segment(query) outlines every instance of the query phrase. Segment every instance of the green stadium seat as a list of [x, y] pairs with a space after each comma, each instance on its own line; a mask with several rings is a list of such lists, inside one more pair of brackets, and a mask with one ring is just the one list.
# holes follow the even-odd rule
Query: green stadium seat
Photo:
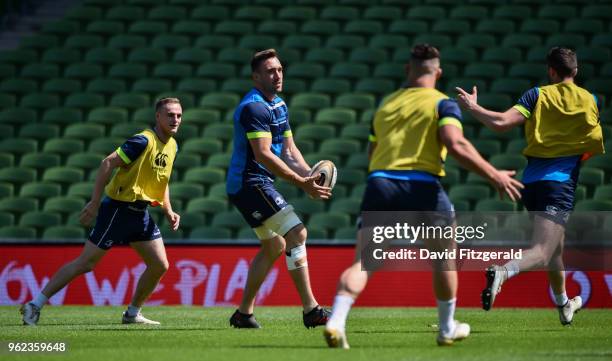
[[[413, 39], [413, 43], [416, 44], [423, 43], [427, 43], [437, 47], [438, 48], [445, 48], [450, 46], [454, 43], [451, 37], [447, 35], [437, 34], [433, 34], [423, 33], [425, 34], [418, 35]], [[471, 45], [466, 45], [469, 46]]]
[[342, 107], [361, 111], [362, 110], [373, 108], [375, 107], [375, 102], [376, 100], [374, 96], [370, 94], [356, 93], [346, 93], [338, 96], [336, 100], [334, 105], [337, 107]]
[[205, 138], [215, 139], [219, 139], [226, 142], [233, 140], [233, 124], [223, 123], [217, 123], [215, 124], [211, 124], [204, 128], [202, 135]]
[[334, 127], [330, 125], [316, 124], [306, 124], [299, 127], [296, 131], [296, 135], [297, 139], [302, 140], [313, 140], [317, 142], [321, 142], [327, 139], [335, 138], [335, 131]]
[[20, 217], [19, 226], [24, 227], [30, 227], [35, 229], [40, 230], [47, 227], [57, 226], [61, 224], [61, 217], [59, 214], [41, 211], [31, 211], [25, 213]]
[[[470, 64], [476, 61], [478, 53], [474, 48], [466, 47], [451, 47], [443, 49], [443, 63], [445, 64], [449, 63], [466, 64]], [[407, 63], [408, 58], [405, 59]]]
[[43, 63], [63, 65], [80, 62], [81, 60], [81, 56], [79, 51], [75, 49], [62, 48], [58, 47], [56, 48], [52, 48], [45, 50], [42, 56], [42, 61]]
[[79, 211], [83, 208], [85, 204], [82, 199], [70, 197], [61, 196], [47, 199], [43, 207], [43, 211], [60, 213], [65, 216], [71, 213]]
[[487, 63], [481, 62], [467, 65], [464, 70], [464, 76], [468, 77], [483, 78], [489, 80], [497, 78], [504, 75], [504, 68], [501, 64], [493, 63]]
[[156, 6], [149, 10], [148, 14], [148, 18], [154, 20], [158, 20], [170, 22], [173, 22], [181, 20], [187, 17], [187, 12], [185, 8], [178, 6], [163, 6]]
[[327, 6], [321, 10], [320, 17], [322, 19], [340, 21], [349, 21], [354, 20], [359, 18], [359, 11], [356, 7], [346, 6], [331, 5]]
[[455, 94], [456, 92], [455, 88], [459, 87], [467, 91], [471, 91], [471, 90], [475, 85], [478, 89], [479, 93], [484, 93], [486, 89], [486, 83], [484, 80], [477, 78], [466, 77], [462, 78], [455, 78], [448, 80], [446, 88], [446, 94]]
[[[526, 78], [530, 80], [538, 80], [544, 77], [546, 74], [545, 66], [541, 63], [531, 63], [521, 63], [515, 64], [511, 66], [508, 72], [508, 76], [515, 77]], [[541, 57], [544, 57], [543, 53]]]
[[517, 204], [513, 202], [506, 200], [501, 200], [493, 198], [487, 199], [480, 200], [476, 203], [475, 210], [477, 212], [512, 212], [517, 210]]
[[81, 110], [77, 109], [64, 107], [58, 108], [52, 108], [45, 111], [42, 118], [42, 122], [45, 123], [63, 125], [71, 124], [81, 122], [83, 121], [83, 115]]
[[489, 161], [494, 166], [499, 169], [513, 170], [517, 170], [524, 169], [527, 164], [527, 160], [524, 156], [516, 154], [498, 154], [492, 156]]
[[609, 94], [610, 90], [611, 88], [612, 90], [612, 78], [599, 78], [597, 79], [591, 79], [586, 82], [585, 87], [591, 91], [597, 94]]
[[208, 22], [192, 20], [179, 20], [174, 23], [172, 27], [172, 33], [181, 35], [185, 35], [194, 38], [203, 34], [210, 33], [212, 29], [210, 24]]
[[508, 64], [512, 64], [520, 62], [522, 59], [522, 54], [519, 48], [501, 47], [492, 47], [494, 48], [485, 49], [482, 56], [482, 60], [485, 62], [492, 62]]
[[335, 211], [329, 211], [331, 212], [313, 214], [310, 218], [308, 222], [308, 228], [312, 227], [322, 229], [324, 229], [329, 232], [331, 230], [341, 227], [347, 227], [351, 224], [350, 220], [350, 216], [348, 214]]
[[216, 227], [220, 227], [232, 229], [236, 230], [245, 226], [245, 222], [241, 214], [236, 211], [224, 211], [216, 214], [211, 222], [211, 226]]
[[340, 31], [340, 26], [338, 22], [331, 20], [308, 20], [303, 23], [300, 31], [302, 34], [311, 35], [323, 36], [323, 37], [335, 34]]
[[364, 170], [368, 169], [369, 161], [366, 153], [360, 153], [358, 154], [354, 154], [349, 156], [344, 166], [347, 168], [352, 169], [359, 169]]
[[450, 12], [450, 19], [459, 19], [472, 21], [476, 21], [488, 18], [489, 14], [487, 8], [483, 6], [473, 5], [457, 5], [452, 8]]
[[476, 32], [493, 34], [503, 36], [514, 33], [516, 29], [515, 23], [511, 20], [499, 19], [495, 19], [486, 18], [479, 20], [475, 28]]
[[401, 8], [394, 6], [381, 6], [373, 5], [365, 8], [362, 17], [369, 20], [377, 20], [389, 22], [401, 18]]
[[135, 21], [145, 18], [145, 13], [142, 7], [127, 5], [121, 5], [112, 6], [107, 12], [105, 18], [109, 20], [116, 20], [129, 22], [130, 21]]
[[221, 91], [224, 92], [236, 93], [240, 93], [248, 91], [248, 89], [252, 88], [252, 80], [241, 78], [231, 78], [224, 81], [221, 85]]
[[315, 164], [321, 160], [322, 160], [326, 159], [331, 161], [335, 164], [341, 164], [341, 160], [342, 160], [340, 156], [327, 153], [322, 153], [314, 152], [316, 153], [303, 154], [305, 160], [307, 164]]
[[225, 170], [229, 167], [232, 155], [231, 153], [223, 153], [219, 154], [215, 154], [211, 155], [207, 162], [206, 166], [220, 168]]
[[252, 49], [256, 51], [262, 50], [279, 45], [278, 39], [274, 36], [253, 34], [255, 35], [247, 35], [240, 38], [238, 44], [240, 48]]
[[[507, 110], [513, 105], [512, 98], [505, 94], [488, 93], [490, 94], [479, 95], [478, 99], [478, 103], [482, 106], [488, 109], [492, 109], [493, 110], [502, 112]], [[517, 132], [515, 131], [510, 133], [513, 135]]]
[[395, 86], [394, 82], [388, 79], [368, 78], [360, 79], [355, 86], [354, 91], [358, 92], [371, 93], [377, 96], [387, 95], [388, 94], [395, 90]]
[[[384, 64], [379, 64], [375, 66], [373, 75], [375, 77], [386, 78], [390, 80], [395, 80], [400, 81], [405, 78], [405, 65], [400, 63], [382, 63]], [[444, 70], [446, 75], [446, 66], [444, 66]]]
[[98, 108], [94, 109], [88, 114], [87, 121], [93, 123], [113, 125], [119, 123], [127, 122], [128, 118], [127, 110], [121, 108], [115, 107], [105, 107], [103, 108]]
[[221, 92], [217, 93], [210, 93], [203, 96], [200, 101], [199, 106], [205, 108], [210, 109], [227, 110], [235, 108], [239, 102], [240, 99], [239, 96], [233, 93], [226, 93]]
[[523, 139], [514, 139], [509, 142], [507, 146], [505, 151], [506, 153], [517, 154], [521, 154], [524, 149], [526, 148], [527, 144], [525, 140]]
[[591, 18], [598, 19], [608, 20], [612, 19], [612, 15], [610, 15], [612, 11], [612, 5], [603, 4], [599, 5], [590, 4], [583, 7], [581, 17], [584, 18], [593, 19]]
[[421, 19], [433, 21], [434, 20], [446, 18], [446, 12], [443, 7], [439, 6], [416, 5], [418, 6], [413, 6], [409, 8], [406, 14], [406, 17], [412, 19]]
[[201, 65], [197, 68], [196, 75], [200, 77], [204, 77], [222, 80], [227, 78], [231, 78], [236, 76], [236, 70], [235, 66], [231, 64], [221, 63], [207, 63]]
[[[344, 60], [344, 54], [341, 50], [337, 49], [329, 48], [315, 48], [307, 51], [305, 57], [306, 65], [308, 62], [317, 63], [331, 65], [339, 63]], [[296, 64], [294, 64], [290, 67], [295, 67]]]
[[556, 34], [552, 34], [547, 37], [545, 44], [548, 47], [559, 46], [563, 46], [570, 47], [574, 49], [587, 45], [586, 39], [584, 35], [569, 33], [558, 33]]
[[108, 43], [108, 47], [120, 49], [126, 51], [136, 48], [141, 47], [147, 47], [147, 41], [146, 37], [138, 35], [132, 34], [120, 34], [114, 36], [109, 39]]
[[67, 196], [74, 198], [80, 198], [84, 200], [89, 200], [93, 192], [94, 186], [94, 182], [85, 181], [87, 182], [80, 182], [70, 185], [67, 192]]
[[188, 212], [197, 212], [205, 215], [209, 219], [216, 214], [227, 210], [227, 202], [223, 200], [216, 198], [197, 197], [194, 195], [192, 195], [189, 201], [185, 210]]
[[22, 96], [20, 103], [20, 107], [40, 110], [59, 106], [60, 104], [59, 96], [55, 94], [45, 93], [33, 93]]
[[369, 70], [367, 65], [363, 64], [352, 63], [346, 62], [341, 62], [332, 66], [330, 73], [330, 77], [344, 78], [352, 80], [356, 80], [361, 79], [365, 77], [369, 74]]
[[88, 148], [88, 152], [104, 154], [107, 155], [115, 151], [118, 147], [122, 145], [125, 140], [126, 139], [114, 137], [108, 137], [106, 138], [102, 138], [94, 140], [90, 143]]
[[155, 36], [159, 34], [165, 34], [168, 30], [168, 25], [161, 21], [142, 20], [138, 21], [132, 22], [129, 28], [128, 32], [135, 35], [139, 35], [144, 36], [151, 37]]
[[208, 35], [203, 35], [197, 38], [194, 44], [196, 48], [217, 49], [221, 49], [227, 47], [231, 47], [235, 45], [235, 42], [233, 37], [229, 35], [207, 34]]
[[189, 183], [183, 182], [178, 182], [170, 185], [170, 193], [172, 199], [178, 199], [187, 202], [187, 201], [196, 199], [204, 196], [204, 189], [202, 185], [198, 184]]
[[43, 147], [43, 152], [55, 153], [60, 155], [67, 156], [74, 153], [84, 151], [84, 143], [82, 140], [72, 139], [54, 138], [46, 141]]
[[64, 77], [71, 78], [83, 81], [84, 80], [90, 80], [90, 79], [102, 77], [104, 73], [102, 66], [97, 64], [87, 63], [74, 63], [67, 66], [64, 71]]
[[223, 228], [214, 227], [208, 226], [200, 226], [192, 229], [189, 235], [189, 239], [201, 239], [205, 240], [218, 239], [228, 239], [232, 238], [231, 235], [231, 231], [227, 229]]
[[88, 141], [95, 139], [100, 138], [104, 136], [104, 126], [97, 124], [70, 124], [64, 131], [64, 138], [78, 139]]
[[[131, 90], [137, 92], [141, 93], [145, 93], [149, 95], [153, 95], [157, 92], [166, 92], [172, 90], [172, 83], [170, 80], [159, 78], [142, 78], [134, 82]], [[138, 104], [142, 107], [146, 107], [146, 104]]]
[[559, 21], [551, 19], [533, 19], [525, 18], [521, 25], [519, 29], [521, 32], [532, 33], [542, 35], [546, 35], [558, 33], [560, 30], [560, 25]]
[[[272, 35], [276, 35], [283, 36], [287, 34], [292, 34], [296, 32], [297, 28], [296, 23], [291, 21], [275, 20], [267, 20], [260, 23], [257, 29], [258, 34]], [[248, 36], [250, 35], [246, 35], [243, 39]], [[265, 44], [272, 44], [269, 42]]]
[[[352, 216], [357, 216], [360, 212], [361, 202], [361, 198], [352, 197], [350, 198], [338, 198], [332, 201], [330, 208], [330, 212], [336, 212], [346, 214]], [[337, 196], [334, 189], [334, 198]], [[337, 227], [341, 227], [339, 223]]]
[[15, 216], [12, 214], [8, 212], [0, 212], [0, 227], [11, 226], [13, 226], [15, 223]]
[[199, 20], [207, 20], [218, 21], [218, 19], [230, 18], [230, 12], [228, 7], [215, 5], [202, 5], [193, 9], [191, 13], [191, 18]]
[[174, 168], [182, 172], [187, 169], [202, 166], [201, 160], [199, 155], [195, 154], [187, 154], [183, 153], [181, 147], [181, 153], [177, 157], [174, 162]]
[[366, 42], [364, 37], [356, 35], [337, 34], [331, 36], [327, 38], [325, 45], [328, 48], [332, 48], [350, 51], [355, 48], [366, 46]]
[[183, 78], [191, 77], [192, 73], [192, 66], [185, 64], [164, 63], [156, 65], [153, 71], [153, 76], [171, 79], [171, 80], [175, 81], [180, 80]]
[[21, 77], [39, 80], [45, 80], [59, 76], [59, 66], [55, 64], [45, 63], [32, 63], [23, 66], [20, 73]]
[[[212, 59], [212, 55], [210, 51], [206, 49], [190, 48], [183, 48], [177, 50], [174, 54], [173, 61], [177, 62], [190, 64], [195, 66], [204, 63], [209, 63]], [[189, 80], [188, 78], [183, 80]]]
[[[489, 157], [497, 154], [501, 152], [501, 142], [496, 139], [480, 139], [481, 137], [479, 134], [479, 139], [473, 140], [473, 144], [482, 155], [488, 158]], [[486, 128], [482, 128], [481, 133], [482, 133]]]
[[349, 92], [351, 87], [349, 81], [345, 79], [325, 78], [318, 78], [313, 81], [310, 88], [311, 92], [326, 93], [324, 94], [338, 95], [344, 93]]
[[472, 48], [481, 49], [491, 48], [497, 45], [497, 42], [494, 36], [489, 34], [474, 33], [468, 34], [460, 35], [457, 40], [456, 47], [468, 47]]
[[579, 183], [586, 185], [590, 187], [596, 187], [602, 185], [604, 181], [605, 174], [603, 170], [596, 168], [581, 168], [579, 178]]
[[19, 196], [21, 197], [37, 199], [40, 201], [44, 200], [48, 198], [55, 197], [61, 195], [61, 187], [59, 184], [44, 182], [32, 182], [30, 183], [26, 183], [22, 185], [20, 191]]
[[0, 63], [7, 63], [11, 64], [20, 65], [35, 62], [38, 60], [38, 55], [36, 50], [30, 49], [14, 49], [16, 50], [4, 51], [0, 51]]
[[8, 167], [12, 167], [15, 164], [14, 159], [15, 158], [13, 154], [0, 152], [0, 168]]
[[323, 108], [318, 111], [314, 119], [315, 123], [342, 126], [354, 123], [356, 122], [356, 112], [352, 109], [337, 107], [333, 108]]
[[126, 92], [128, 93], [119, 93], [113, 96], [110, 101], [110, 107], [121, 107], [134, 110], [134, 109], [152, 106], [150, 95], [142, 93]]
[[38, 88], [36, 80], [25, 79], [19, 78], [10, 78], [3, 80], [0, 84], [0, 91], [8, 93], [12, 93], [18, 95], [23, 95], [31, 93], [36, 92]]
[[66, 161], [66, 166], [69, 167], [82, 169], [86, 171], [90, 171], [99, 168], [101, 163], [105, 156], [104, 154], [87, 152], [80, 153], [75, 153], [70, 155]]
[[100, 19], [103, 17], [103, 13], [102, 9], [96, 6], [79, 6], [77, 7], [71, 8], [65, 16], [66, 19], [72, 20], [76, 20], [82, 22], [87, 22]]
[[99, 47], [89, 49], [85, 54], [84, 61], [90, 63], [94, 64], [107, 65], [112, 65], [123, 61], [123, 54], [120, 50], [112, 48]]
[[87, 83], [86, 91], [90, 93], [101, 94], [107, 96], [113, 95], [118, 92], [123, 92], [127, 91], [126, 81], [119, 79], [99, 78], [101, 79], [93, 79]]
[[60, 156], [58, 154], [38, 153], [29, 153], [22, 156], [20, 162], [20, 166], [38, 170], [40, 170], [52, 167], [59, 166], [61, 162]]
[[86, 27], [86, 32], [92, 34], [100, 35], [105, 37], [109, 37], [115, 35], [123, 33], [125, 30], [124, 24], [119, 21], [109, 20], [99, 20], [88, 23]]
[[[11, 108], [15, 107], [17, 103], [16, 99], [17, 99], [15, 95], [11, 94], [0, 93], [0, 107], [3, 108]], [[4, 68], [4, 64], [0, 64], [0, 69]], [[11, 75], [14, 71], [14, 69], [10, 71]], [[15, 67], [9, 66], [13, 68]]]
[[198, 184], [211, 185], [217, 183], [223, 182], [225, 179], [225, 171], [221, 169], [217, 168], [209, 167], [199, 167], [187, 170], [183, 179], [184, 182], [190, 182]]
[[538, 18], [551, 19], [555, 19], [561, 21], [565, 21], [566, 19], [570, 19], [576, 16], [577, 10], [574, 6], [566, 5], [555, 4], [553, 5], [544, 5], [540, 7], [537, 16]]
[[38, 146], [38, 142], [34, 139], [13, 138], [11, 139], [5, 139], [0, 141], [0, 151], [10, 153], [17, 155], [22, 155], [26, 153], [32, 153], [37, 151]]
[[436, 33], [452, 35], [466, 33], [470, 33], [470, 23], [464, 20], [450, 19], [443, 19], [445, 18], [434, 21], [431, 32]]
[[342, 185], [353, 186], [357, 185], [361, 183], [365, 183], [366, 177], [366, 172], [362, 170], [356, 169], [342, 169], [338, 174], [338, 183]]
[[84, 239], [86, 236], [86, 231], [81, 227], [64, 225], [66, 226], [57, 226], [49, 227], [44, 230], [42, 238], [45, 239], [55, 239], [59, 240], [70, 239]]
[[518, 99], [519, 96], [530, 88], [531, 84], [528, 80], [524, 79], [506, 78], [499, 78], [494, 80], [493, 80], [490, 87], [490, 91], [493, 93], [504, 93], [510, 95], [514, 99]]
[[222, 20], [214, 26], [214, 33], [219, 34], [236, 36], [240, 36], [253, 33], [254, 32], [254, 28], [252, 23], [247, 21], [231, 20]]
[[88, 110], [92, 108], [101, 107], [105, 104], [104, 96], [99, 94], [89, 93], [72, 93], [66, 97], [64, 105], [67, 107]]
[[63, 20], [56, 20], [54, 21], [46, 22], [42, 25], [41, 32], [45, 34], [51, 34], [60, 36], [64, 37], [78, 32], [80, 29], [79, 23], [77, 21]]
[[362, 63], [370, 65], [373, 65], [386, 62], [388, 59], [386, 50], [380, 49], [375, 49], [363, 47], [352, 49], [349, 55], [349, 61], [351, 62]]
[[8, 197], [0, 200], [0, 211], [5, 212], [16, 214], [22, 214], [26, 212], [33, 211], [37, 210], [38, 206], [38, 200], [30, 198], [16, 197]]
[[218, 139], [193, 138], [188, 140], [182, 145], [181, 150], [182, 152], [196, 154], [208, 157], [208, 156], [222, 152], [223, 143]]
[[[611, 58], [611, 54], [610, 49], [605, 48], [601, 47], [580, 47], [576, 50], [578, 59], [579, 58], [582, 63], [591, 63], [600, 64], [608, 62]], [[583, 67], [581, 63], [581, 68]]]
[[69, 93], [78, 92], [82, 90], [81, 83], [79, 80], [74, 79], [58, 78], [53, 79], [46, 80], [42, 85], [42, 91], [46, 92], [62, 94], [64, 95]]
[[371, 36], [367, 47], [373, 48], [377, 48], [386, 49], [390, 51], [401, 48], [405, 48], [409, 47], [408, 39], [406, 36], [397, 34], [390, 34], [387, 33], [383, 34], [378, 34]]
[[88, 49], [104, 46], [104, 39], [102, 36], [91, 34], [75, 34], [68, 36], [64, 42], [64, 47], [66, 48], [79, 50], [84, 51]]
[[191, 42], [189, 36], [170, 34], [161, 34], [154, 37], [151, 45], [154, 47], [163, 49], [167, 51], [175, 51], [179, 49], [184, 48], [191, 46]]
[[575, 18], [565, 19], [564, 23], [565, 25], [563, 30], [568, 33], [578, 33], [590, 36], [600, 33], [603, 33], [605, 29], [604, 24], [602, 20], [595, 19]]
[[242, 6], [237, 9], [234, 15], [234, 18], [242, 20], [259, 21], [263, 21], [274, 18], [274, 12], [271, 7], [259, 6], [250, 6]]
[[[112, 126], [111, 130], [109, 135], [113, 137], [124, 138], [126, 139], [150, 127], [148, 123], [142, 123], [118, 123]], [[182, 124], [181, 127], [182, 127], [186, 124]]]
[[352, 154], [354, 154], [360, 151], [361, 147], [358, 141], [353, 140], [349, 139], [325, 139], [321, 144], [319, 150], [320, 153], [333, 155], [344, 156], [346, 157]]
[[585, 200], [577, 202], [575, 207], [575, 211], [612, 211], [612, 201], [596, 200]]
[[22, 239], [30, 241], [34, 240], [36, 237], [36, 233], [35, 229], [29, 227], [13, 226], [7, 226], [3, 227], [0, 227], [0, 238], [7, 239]]
[[36, 113], [33, 109], [19, 108], [10, 108], [8, 109], [4, 109], [0, 111], [0, 124], [9, 125], [23, 125], [37, 122], [36, 121]]
[[50, 182], [58, 183], [63, 185], [67, 185], [74, 182], [79, 182], [84, 180], [84, 174], [83, 170], [71, 167], [65, 166], [58, 167], [53, 167], [45, 169], [42, 179], [43, 181]]
[[291, 199], [287, 202], [294, 207], [295, 212], [302, 216], [306, 216], [307, 217], [311, 215], [323, 213], [325, 209], [325, 203], [320, 200], [316, 200], [305, 197], [303, 198]]
[[293, 35], [287, 35], [282, 42], [282, 46], [286, 48], [293, 48], [303, 50], [314, 48], [321, 47], [321, 42], [320, 38], [314, 35], [307, 35], [295, 34]]
[[312, 7], [304, 6], [300, 6], [290, 5], [282, 8], [278, 11], [277, 16], [278, 18], [283, 20], [304, 21], [310, 20], [316, 18], [316, 9]]
[[226, 184], [225, 180], [224, 182], [219, 182], [210, 186], [206, 195], [210, 198], [227, 199]]

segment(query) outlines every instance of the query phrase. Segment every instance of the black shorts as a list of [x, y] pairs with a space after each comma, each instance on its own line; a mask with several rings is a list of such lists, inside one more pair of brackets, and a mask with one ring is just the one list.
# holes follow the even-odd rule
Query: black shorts
[[101, 249], [107, 250], [111, 248], [113, 244], [126, 244], [130, 242], [145, 241], [150, 241], [161, 237], [161, 233], [153, 219], [148, 211], [148, 202], [125, 202], [119, 201], [106, 197], [101, 203], [96, 220], [96, 224], [89, 234], [89, 240]]
[[437, 213], [437, 218], [443, 218], [446, 224], [451, 224], [454, 219], [454, 207], [439, 181], [432, 182], [424, 181], [402, 180], [379, 177], [371, 177], [368, 180], [361, 206], [361, 212], [374, 211], [400, 211], [433, 212]]
[[274, 188], [273, 184], [263, 184], [261, 185], [245, 185], [236, 194], [228, 194], [229, 200], [240, 212], [251, 228], [256, 228], [262, 226], [263, 222], [287, 206], [288, 204], [282, 195]]
[[576, 184], [576, 180], [570, 180], [566, 182], [548, 181], [538, 181], [526, 184], [522, 192], [522, 201], [527, 210], [531, 212], [538, 212], [538, 214], [559, 224], [564, 225], [566, 224], [574, 207]]

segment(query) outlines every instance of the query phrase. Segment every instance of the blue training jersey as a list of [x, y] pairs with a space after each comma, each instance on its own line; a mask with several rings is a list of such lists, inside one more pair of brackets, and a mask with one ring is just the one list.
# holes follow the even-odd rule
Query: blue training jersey
[[[576, 181], [577, 171], [580, 164], [581, 155], [569, 156], [550, 158], [527, 157], [528, 164], [523, 173], [523, 183], [530, 183], [538, 181], [549, 181], [566, 182], [570, 180]], [[534, 110], [538, 100], [540, 91], [538, 87], [534, 87], [525, 92], [518, 100], [517, 105], [524, 108], [530, 113]], [[594, 95], [597, 104], [599, 108], [599, 103], [597, 97]]]
[[268, 101], [258, 89], [254, 88], [246, 94], [234, 112], [234, 148], [228, 173], [226, 189], [228, 194], [236, 194], [244, 185], [272, 183], [274, 179], [274, 175], [255, 159], [249, 140], [259, 138], [271, 138], [271, 151], [277, 156], [281, 156], [284, 138], [292, 136], [288, 116], [288, 110], [285, 102], [277, 95], [272, 101]]

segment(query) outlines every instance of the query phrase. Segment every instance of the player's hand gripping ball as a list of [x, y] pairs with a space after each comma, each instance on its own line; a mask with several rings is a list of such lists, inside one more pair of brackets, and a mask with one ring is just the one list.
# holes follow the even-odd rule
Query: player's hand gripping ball
[[335, 186], [337, 178], [337, 170], [333, 162], [329, 160], [321, 160], [312, 167], [310, 172], [310, 176], [321, 174], [321, 177], [315, 182], [320, 186], [332, 188]]

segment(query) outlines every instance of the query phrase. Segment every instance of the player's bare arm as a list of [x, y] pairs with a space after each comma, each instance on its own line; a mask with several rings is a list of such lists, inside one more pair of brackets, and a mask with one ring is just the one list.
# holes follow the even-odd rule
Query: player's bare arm
[[91, 225], [91, 223], [97, 215], [98, 210], [104, 192], [104, 188], [108, 182], [114, 169], [118, 167], [125, 166], [126, 164], [116, 152], [113, 152], [102, 161], [97, 174], [91, 199], [85, 206], [81, 212], [79, 220], [82, 225], [87, 226]]
[[171, 205], [170, 196], [169, 186], [167, 186], [164, 195], [164, 200], [162, 208], [165, 216], [169, 223], [172, 230], [175, 231], [177, 230], [180, 224], [180, 215], [174, 212]]
[[512, 200], [515, 201], [521, 198], [520, 190], [523, 188], [523, 184], [512, 177], [515, 175], [516, 171], [498, 170], [485, 160], [468, 140], [463, 135], [462, 130], [452, 124], [441, 126], [438, 132], [441, 140], [447, 148], [450, 155], [454, 157], [465, 168], [478, 174], [488, 180], [498, 191], [501, 199], [506, 195]]
[[468, 111], [478, 120], [491, 130], [498, 132], [505, 132], [521, 124], [525, 121], [525, 117], [518, 110], [511, 108], [504, 112], [497, 112], [489, 110], [477, 104], [477, 87], [474, 86], [471, 94], [459, 87], [454, 88], [458, 91], [457, 101], [462, 108]]
[[291, 170], [303, 177], [307, 177], [310, 173], [311, 167], [307, 164], [292, 137], [285, 137], [283, 141], [283, 151], [281, 155], [281, 159], [288, 165]]
[[331, 191], [329, 188], [320, 186], [315, 183], [319, 176], [309, 176], [305, 177], [301, 176], [292, 170], [282, 159], [278, 157], [270, 150], [271, 142], [271, 138], [256, 138], [249, 140], [256, 161], [262, 164], [271, 172], [277, 176], [286, 180], [299, 187], [312, 197], [319, 199], [329, 199], [331, 196]]

